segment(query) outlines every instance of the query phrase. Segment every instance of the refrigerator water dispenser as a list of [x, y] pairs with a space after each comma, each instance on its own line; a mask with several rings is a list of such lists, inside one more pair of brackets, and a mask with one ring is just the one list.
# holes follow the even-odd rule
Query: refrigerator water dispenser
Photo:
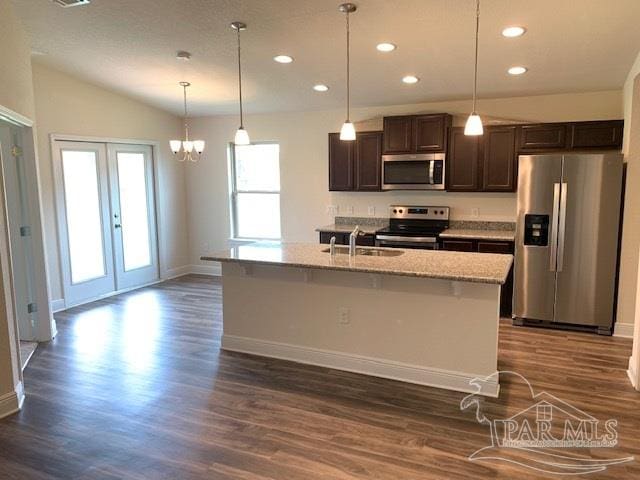
[[526, 246], [548, 246], [549, 230], [549, 215], [529, 214], [525, 214], [524, 244]]

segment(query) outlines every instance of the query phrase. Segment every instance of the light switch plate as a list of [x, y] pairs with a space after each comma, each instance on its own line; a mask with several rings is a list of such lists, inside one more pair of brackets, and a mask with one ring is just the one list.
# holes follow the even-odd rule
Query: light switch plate
[[479, 216], [479, 208], [472, 208], [471, 211], [471, 216], [474, 218], [478, 218]]
[[371, 216], [375, 216], [375, 206], [369, 206], [368, 209], [368, 215]]

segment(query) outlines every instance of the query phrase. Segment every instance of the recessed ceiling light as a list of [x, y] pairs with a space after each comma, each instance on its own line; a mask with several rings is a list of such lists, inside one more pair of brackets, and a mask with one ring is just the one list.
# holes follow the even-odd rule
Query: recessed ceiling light
[[414, 84], [418, 82], [419, 80], [419, 78], [415, 76], [411, 75], [409, 75], [402, 78], [402, 81], [407, 84]]
[[529, 70], [525, 67], [521, 66], [513, 66], [508, 69], [508, 73], [511, 75], [521, 75], [527, 72]]
[[384, 42], [383, 43], [379, 43], [376, 47], [377, 50], [381, 52], [389, 52], [393, 51], [397, 48], [395, 44]]
[[326, 85], [322, 84], [318, 84], [313, 86], [313, 89], [318, 92], [325, 92], [329, 90], [329, 87]]
[[284, 64], [292, 63], [293, 62], [293, 58], [291, 56], [285, 55], [278, 55], [274, 57], [274, 61]]
[[506, 28], [502, 30], [502, 36], [510, 38], [522, 36], [526, 31], [526, 28], [519, 26], [512, 26]]

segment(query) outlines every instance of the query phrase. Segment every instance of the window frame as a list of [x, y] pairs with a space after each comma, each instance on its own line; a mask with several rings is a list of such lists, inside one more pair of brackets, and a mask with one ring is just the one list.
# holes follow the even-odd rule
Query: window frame
[[[278, 195], [281, 199], [281, 187], [277, 190], [240, 190], [237, 188], [236, 165], [236, 146], [244, 147], [246, 145], [240, 145], [230, 142], [228, 147], [229, 173], [229, 192], [230, 216], [231, 240], [246, 241], [260, 240], [276, 242], [281, 241], [282, 237], [281, 211], [278, 211], [280, 222], [280, 235], [277, 237], [244, 237], [239, 235], [238, 220], [238, 210], [237, 206], [238, 194], [267, 194]], [[276, 141], [261, 141], [259, 142], [252, 142], [247, 146], [264, 145], [278, 145], [278, 167], [280, 167], [280, 144]]]

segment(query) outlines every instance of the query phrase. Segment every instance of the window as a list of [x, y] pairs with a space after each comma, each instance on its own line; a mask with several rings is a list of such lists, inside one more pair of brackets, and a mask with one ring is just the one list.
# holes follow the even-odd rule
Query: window
[[281, 235], [280, 214], [280, 188], [279, 147], [278, 143], [261, 143], [243, 146], [231, 145], [230, 151], [231, 193], [231, 206], [232, 228], [234, 238], [264, 239], [280, 239]]

